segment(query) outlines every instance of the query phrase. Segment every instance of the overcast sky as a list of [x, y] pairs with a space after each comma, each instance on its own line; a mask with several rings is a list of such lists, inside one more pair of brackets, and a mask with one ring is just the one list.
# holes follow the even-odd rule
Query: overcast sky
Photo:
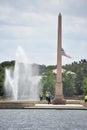
[[56, 49], [57, 51], [57, 36], [58, 16], [59, 12], [61, 12], [62, 16], [62, 46], [63, 48], [66, 52], [68, 54], [73, 58], [71, 59], [67, 58], [63, 56], [62, 57], [62, 64], [69, 64], [73, 62], [74, 61], [79, 61], [82, 59], [87, 59], [87, 0], [0, 0], [0, 63], [4, 61], [11, 60], [15, 60], [15, 56], [16, 52], [18, 46], [20, 46], [24, 49], [28, 56], [31, 63], [34, 63], [48, 65], [55, 65], [57, 60], [56, 54], [57, 55]]

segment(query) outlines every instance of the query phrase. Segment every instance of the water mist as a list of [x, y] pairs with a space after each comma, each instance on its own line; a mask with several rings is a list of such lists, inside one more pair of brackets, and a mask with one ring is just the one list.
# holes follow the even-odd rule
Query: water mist
[[6, 95], [9, 99], [16, 100], [26, 100], [35, 101], [39, 100], [40, 85], [39, 85], [41, 77], [39, 75], [38, 77], [39, 68], [34, 66], [34, 67], [30, 64], [28, 59], [24, 51], [21, 47], [18, 47], [16, 54], [16, 58], [14, 70], [13, 68], [7, 69], [6, 68], [5, 75], [5, 83], [4, 83]]

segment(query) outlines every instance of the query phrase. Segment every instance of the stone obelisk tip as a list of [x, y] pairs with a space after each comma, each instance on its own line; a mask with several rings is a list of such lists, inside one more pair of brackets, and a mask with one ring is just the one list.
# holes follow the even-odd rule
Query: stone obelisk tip
[[61, 16], [61, 13], [59, 13], [59, 16]]

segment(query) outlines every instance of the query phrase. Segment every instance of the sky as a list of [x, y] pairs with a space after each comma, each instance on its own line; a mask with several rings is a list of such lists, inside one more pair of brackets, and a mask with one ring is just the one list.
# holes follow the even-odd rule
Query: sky
[[58, 16], [60, 12], [62, 15], [62, 46], [66, 53], [70, 55], [72, 58], [70, 59], [63, 56], [62, 57], [62, 63], [63, 65], [70, 64], [75, 61], [78, 62], [82, 59], [87, 59], [87, 0], [0, 0], [0, 63], [4, 61], [8, 61], [15, 60], [16, 58], [16, 51], [19, 46], [23, 48], [31, 63], [34, 63], [48, 65], [56, 65], [57, 63], [57, 42]]

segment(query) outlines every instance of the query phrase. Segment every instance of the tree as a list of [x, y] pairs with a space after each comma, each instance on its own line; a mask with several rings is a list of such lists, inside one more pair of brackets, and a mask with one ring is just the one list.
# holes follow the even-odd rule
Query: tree
[[44, 75], [41, 81], [43, 88], [42, 86], [42, 91], [45, 95], [46, 91], [47, 91], [51, 93], [53, 95], [54, 95], [55, 87], [56, 79], [55, 81], [55, 76], [52, 71], [48, 70], [47, 70]]
[[75, 79], [75, 74], [68, 73], [66, 70], [63, 74], [63, 92], [65, 97], [73, 96], [74, 95], [76, 91], [75, 86], [75, 81], [74, 83]]
[[87, 77], [85, 77], [83, 81], [82, 90], [84, 95], [87, 95]]
[[76, 95], [82, 95], [83, 93], [81, 88], [83, 83], [82, 84], [84, 77], [84, 76], [83, 72], [80, 71], [78, 72], [77, 73], [75, 81], [76, 93]]

